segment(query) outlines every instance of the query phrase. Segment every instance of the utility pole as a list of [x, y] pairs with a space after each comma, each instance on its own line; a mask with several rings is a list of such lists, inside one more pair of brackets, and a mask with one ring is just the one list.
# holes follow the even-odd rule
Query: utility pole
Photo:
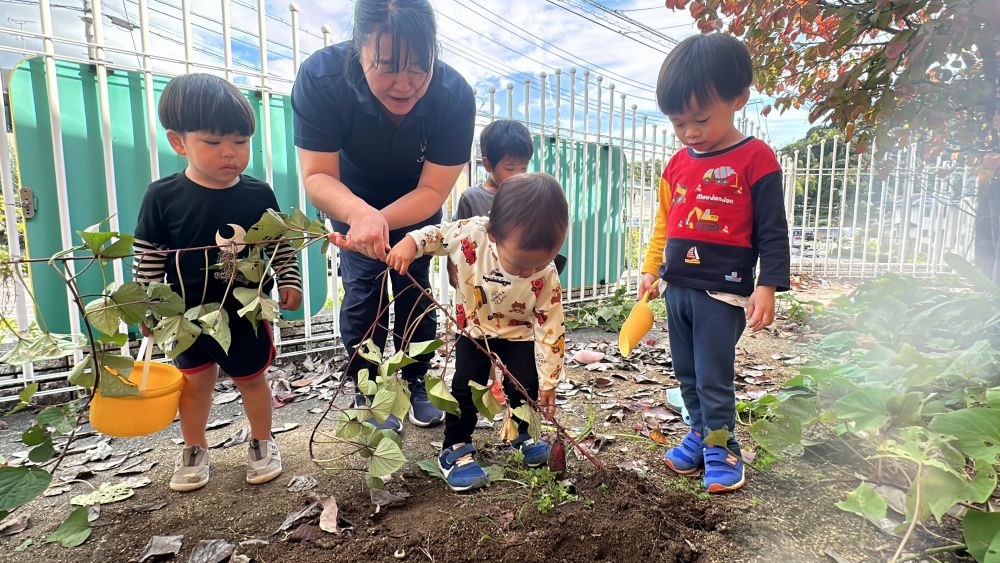
[[92, 4], [92, 0], [83, 0], [83, 15], [81, 18], [85, 25], [85, 33], [88, 46], [88, 58], [92, 61], [97, 61], [96, 38], [96, 34], [95, 30]]

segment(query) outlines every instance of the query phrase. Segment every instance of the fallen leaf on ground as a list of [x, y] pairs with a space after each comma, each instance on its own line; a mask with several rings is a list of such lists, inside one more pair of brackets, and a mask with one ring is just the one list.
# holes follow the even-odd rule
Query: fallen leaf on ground
[[409, 492], [402, 491], [398, 493], [393, 493], [384, 489], [370, 489], [370, 494], [371, 502], [378, 507], [387, 507], [401, 502], [410, 496]]
[[72, 489], [72, 485], [65, 485], [63, 486], [57, 486], [48, 488], [43, 494], [43, 496], [50, 497], [57, 496], [65, 493]]
[[286, 423], [279, 427], [272, 428], [271, 431], [272, 434], [277, 434], [293, 430], [299, 426], [299, 423]]
[[104, 471], [118, 467], [128, 458], [128, 454], [117, 454], [102, 462], [89, 464], [90, 469], [97, 472]]
[[95, 522], [100, 517], [101, 513], [101, 505], [96, 505], [88, 506], [88, 522], [91, 523]]
[[634, 382], [638, 384], [657, 384], [661, 383], [657, 380], [640, 374], [638, 374], [633, 377]]
[[15, 535], [25, 530], [29, 526], [31, 513], [23, 512], [15, 517], [7, 517], [0, 525], [0, 534], [7, 536]]
[[105, 460], [113, 455], [114, 451], [107, 442], [100, 442], [94, 447], [87, 451], [86, 460], [92, 462]]
[[287, 530], [300, 523], [305, 520], [310, 520], [319, 516], [322, 512], [321, 499], [313, 493], [311, 493], [293, 509], [279, 527], [278, 531]]
[[161, 509], [167, 505], [167, 501], [162, 499], [155, 501], [134, 506], [133, 509], [136, 512], [142, 513], [155, 511]]
[[613, 385], [613, 380], [609, 378], [600, 376], [595, 378], [595, 385], [600, 388], [605, 388], [609, 387]]
[[243, 554], [235, 554], [229, 559], [229, 563], [251, 563], [252, 559], [248, 556]]
[[439, 467], [437, 458], [427, 458], [429, 459], [420, 460], [416, 462], [419, 468], [432, 477], [443, 477]]
[[236, 420], [236, 416], [231, 418], [221, 419], [216, 419], [208, 422], [206, 426], [206, 430], [210, 430], [226, 426], [230, 424]]
[[327, 409], [320, 407], [316, 407], [311, 409], [307, 411], [311, 414], [322, 414]]
[[658, 444], [663, 445], [667, 444], [669, 440], [659, 429], [654, 429], [649, 432], [649, 438], [653, 441]]
[[127, 475], [147, 472], [154, 467], [158, 462], [154, 460], [147, 461], [139, 460], [138, 462], [121, 469], [115, 472], [115, 475]]
[[209, 449], [220, 448], [228, 448], [246, 442], [249, 437], [249, 430], [246, 428], [242, 428], [234, 434], [224, 439], [219, 440], [209, 445]]
[[596, 371], [603, 372], [610, 369], [615, 366], [611, 363], [599, 362], [586, 365], [585, 368], [588, 371]]
[[189, 563], [220, 563], [230, 558], [235, 549], [235, 545], [221, 539], [216, 539], [212, 540], [201, 540], [195, 546], [189, 559]]
[[149, 540], [138, 559], [139, 563], [158, 556], [171, 555], [175, 555], [180, 552], [184, 535], [175, 535], [173, 536], [153, 536]]
[[319, 526], [321, 530], [337, 535], [341, 534], [338, 526], [337, 519], [339, 509], [334, 496], [330, 496], [321, 497], [322, 512], [320, 513]]
[[315, 541], [324, 537], [324, 533], [318, 526], [310, 524], [303, 524], [298, 527], [288, 536], [287, 540], [294, 542]]
[[287, 489], [291, 492], [303, 492], [314, 488], [319, 485], [317, 481], [314, 477], [307, 475], [298, 475], [300, 476], [295, 476], [288, 482]]
[[147, 477], [143, 476], [135, 476], [125, 479], [122, 484], [134, 489], [141, 488], [147, 486], [151, 483], [151, 479]]
[[79, 506], [88, 506], [96, 504], [107, 504], [121, 501], [129, 498], [134, 495], [134, 491], [129, 487], [121, 483], [117, 484], [103, 483], [99, 489], [90, 493], [73, 497], [69, 503]]
[[574, 361], [586, 365], [593, 364], [600, 361], [605, 358], [606, 354], [601, 352], [590, 350], [579, 350], [573, 357]]
[[240, 397], [239, 391], [231, 391], [218, 394], [213, 400], [213, 405], [219, 405], [229, 403], [234, 401]]

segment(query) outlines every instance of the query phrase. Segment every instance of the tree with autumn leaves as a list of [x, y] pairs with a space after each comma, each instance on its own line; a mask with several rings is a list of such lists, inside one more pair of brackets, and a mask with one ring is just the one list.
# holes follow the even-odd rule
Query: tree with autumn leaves
[[923, 159], [933, 160], [939, 156], [974, 170], [978, 181], [975, 263], [983, 271], [1000, 282], [1000, 50], [1000, 0], [665, 0], [668, 10], [689, 10], [702, 32], [723, 31], [743, 39], [750, 49], [756, 66], [755, 88], [774, 97], [773, 109], [780, 111], [796, 108], [808, 108], [811, 122], [827, 122], [840, 128], [862, 151], [873, 142], [877, 150], [890, 150], [915, 142], [922, 150]]

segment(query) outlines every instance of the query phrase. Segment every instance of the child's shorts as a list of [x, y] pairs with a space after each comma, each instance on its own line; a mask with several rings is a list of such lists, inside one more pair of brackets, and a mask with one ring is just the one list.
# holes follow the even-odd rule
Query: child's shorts
[[263, 374], [273, 361], [276, 353], [273, 343], [270, 324], [266, 321], [260, 321], [256, 332], [250, 322], [232, 312], [229, 317], [231, 339], [228, 355], [215, 339], [207, 335], [200, 335], [193, 345], [175, 358], [174, 364], [182, 373], [189, 374], [203, 370], [217, 363], [221, 370], [234, 379], [249, 379]]

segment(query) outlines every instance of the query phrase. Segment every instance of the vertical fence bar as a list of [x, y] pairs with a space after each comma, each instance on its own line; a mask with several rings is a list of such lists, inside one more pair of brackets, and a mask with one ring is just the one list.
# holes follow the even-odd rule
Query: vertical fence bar
[[539, 74], [541, 90], [540, 99], [540, 112], [539, 135], [540, 141], [539, 152], [540, 160], [539, 171], [545, 172], [546, 152], [546, 139], [545, 135], [546, 115], [546, 95], [547, 73], [543, 71]]
[[909, 229], [912, 213], [912, 198], [914, 186], [914, 182], [915, 163], [914, 159], [916, 151], [911, 147], [908, 156], [909, 163], [907, 175], [904, 181], [904, 194], [902, 202], [903, 208], [903, 213], [901, 229], [901, 245], [899, 267], [902, 274], [908, 249]]
[[185, 73], [192, 73], [193, 69], [193, 47], [192, 42], [193, 40], [191, 28], [191, 21], [190, 0], [182, 0], [181, 5], [182, 19], [185, 68]]
[[[642, 266], [645, 256], [643, 250], [651, 237], [646, 228], [646, 212], [648, 207], [647, 202], [648, 200], [646, 191], [649, 186], [647, 184], [647, 167], [648, 155], [647, 148], [648, 116], [642, 115], [642, 122], [641, 145], [641, 159], [639, 177], [641, 190], [640, 191], [640, 242], [637, 248], [638, 268], [638, 273], [641, 279], [642, 272]], [[651, 163], [649, 167], [655, 167]], [[656, 200], [654, 196], [653, 201]]]
[[[554, 165], [553, 176], [562, 184], [563, 177], [561, 163], [561, 107], [562, 91], [561, 86], [562, 74], [562, 70], [558, 68], [555, 71], [555, 88], [556, 94], [554, 102], [555, 106], [554, 145]], [[569, 206], [570, 215], [567, 228], [572, 224], [573, 217], [572, 216], [573, 207], [571, 203]], [[564, 194], [567, 190], [568, 186], [563, 185]], [[567, 196], [567, 201], [572, 202], [572, 200]]]
[[323, 43], [324, 48], [330, 46], [331, 42], [332, 28], [328, 24], [324, 24], [321, 28], [322, 37]]
[[595, 146], [595, 161], [594, 165], [597, 191], [593, 199], [593, 220], [592, 241], [594, 248], [587, 253], [593, 257], [592, 272], [593, 279], [592, 284], [591, 297], [596, 298], [598, 294], [599, 282], [599, 261], [596, 255], [599, 237], [599, 208], [601, 168], [601, 137], [603, 125], [602, 118], [602, 88], [603, 76], [598, 75], [596, 81], [597, 103], [595, 120], [597, 127]]
[[[633, 227], [635, 216], [635, 210], [634, 199], [635, 195], [634, 182], [634, 168], [637, 163], [636, 157], [637, 141], [637, 104], [632, 104], [631, 109], [631, 158], [626, 169], [630, 188], [628, 192], [626, 201], [628, 206], [627, 219], [627, 226], [625, 243], [626, 247], [626, 270], [628, 274], [626, 280], [627, 291], [631, 292], [631, 279], [633, 271], [638, 269], [638, 264], [632, 264], [638, 255], [642, 238], [641, 234], [642, 228], [642, 195], [643, 185], [639, 183], [639, 219], [637, 227]], [[637, 241], [633, 246], [633, 230], [637, 233]], [[623, 129], [624, 127], [624, 115], [623, 117]]]
[[932, 177], [933, 187], [931, 193], [931, 211], [930, 234], [928, 253], [928, 261], [931, 266], [931, 274], [937, 274], [940, 270], [940, 256], [938, 250], [940, 244], [942, 228], [941, 227], [942, 209], [943, 207], [942, 202], [943, 196], [941, 186], [943, 182], [940, 173], [942, 169], [942, 160], [940, 154], [936, 160]]
[[581, 144], [583, 152], [582, 157], [583, 161], [581, 187], [583, 191], [581, 199], [585, 210], [581, 223], [580, 258], [580, 268], [581, 272], [580, 279], [579, 297], [582, 301], [585, 296], [585, 272], [589, 271], [589, 259], [595, 259], [592, 253], [588, 252], [587, 240], [589, 233], [589, 223], [592, 217], [596, 215], [596, 208], [594, 190], [595, 186], [588, 185], [587, 179], [593, 177], [590, 173], [590, 154], [589, 135], [590, 121], [589, 117], [590, 109], [589, 101], [590, 97], [590, 70], [584, 70], [583, 112], [583, 140]]
[[[880, 191], [879, 196], [878, 227], [875, 248], [875, 257], [873, 265], [873, 277], [877, 277], [879, 268], [879, 264], [881, 260], [881, 253], [883, 236], [885, 232], [885, 203], [887, 199], [887, 181], [879, 181], [879, 187]], [[886, 160], [887, 156], [882, 158]]]
[[491, 86], [488, 90], [489, 97], [490, 117], [491, 122], [495, 120], [496, 98], [496, 88]]
[[826, 222], [823, 267], [824, 275], [829, 275], [829, 263], [832, 241], [831, 234], [833, 218], [833, 204], [836, 178], [838, 167], [837, 162], [839, 137], [834, 137], [833, 142], [833, 153], [831, 163], [829, 178], [829, 189]]
[[[104, 48], [102, 4], [99, 0], [92, 3], [93, 23], [96, 59], [95, 63], [97, 79], [102, 151], [105, 180], [105, 190], [109, 227], [112, 231], [120, 232], [115, 171], [113, 141], [111, 126], [111, 114], [106, 61], [106, 54]], [[111, 262], [115, 284], [119, 287], [124, 284], [123, 260], [116, 260]], [[127, 332], [127, 326], [124, 321], [119, 321], [120, 331]], [[127, 341], [122, 347], [123, 353], [129, 355], [129, 345]], [[103, 270], [104, 265], [99, 263], [98, 267]]]
[[[309, 349], [313, 334], [312, 310], [311, 293], [310, 258], [308, 250], [301, 253], [303, 277], [302, 275], [303, 293], [302, 299], [304, 326], [306, 342], [305, 347]], [[301, 50], [299, 20], [300, 7], [295, 3], [290, 3], [289, 8], [291, 24], [292, 46], [293, 78], [297, 76], [301, 63]], [[297, 179], [297, 187], [299, 208], [304, 214], [308, 208], [308, 202], [301, 173], [298, 164], [298, 159], [294, 159], [294, 168]], [[331, 249], [336, 246], [330, 245]]]
[[[630, 175], [626, 174], [625, 126], [626, 120], [626, 94], [620, 93], [620, 121], [619, 142], [621, 155], [619, 161], [619, 165], [622, 190], [618, 197], [622, 207], [622, 213], [619, 217], [627, 218], [627, 222], [621, 227], [619, 238], [620, 242], [617, 254], [615, 272], [617, 276], [621, 276], [623, 271], [623, 259], [627, 260], [629, 255], [631, 220], [631, 190], [632, 184]], [[630, 274], [625, 273], [626, 288], [629, 287]]]
[[523, 101], [524, 113], [524, 118], [523, 120], [526, 127], [530, 130], [531, 126], [530, 119], [530, 90], [531, 78], [524, 78], [524, 97]]
[[[607, 184], [605, 211], [607, 217], [605, 225], [605, 248], [604, 295], [608, 294], [610, 289], [612, 253], [612, 230], [613, 222], [612, 218], [613, 194], [614, 189], [613, 176], [614, 136], [613, 138], [615, 99], [615, 84], [610, 84], [608, 98], [608, 114], [607, 157], [605, 169]], [[598, 150], [602, 150], [599, 145]]]
[[513, 117], [513, 96], [514, 84], [509, 81], [506, 87], [507, 93], [507, 119], [512, 121]]
[[[67, 181], [61, 122], [61, 108], [59, 98], [50, 2], [49, 0], [40, 0], [39, 5], [45, 56], [45, 74], [55, 178], [58, 210], [60, 219], [60, 241], [64, 249], [72, 248], [72, 226], [70, 218]], [[74, 296], [67, 286], [67, 294], [70, 330], [75, 339], [81, 330], [79, 314], [74, 304]], [[65, 262], [67, 273], [71, 276], [75, 276], [75, 267], [72, 260]], [[74, 354], [74, 360], [81, 361], [82, 355], [78, 349]]]
[[802, 221], [800, 231], [798, 267], [799, 274], [803, 272], [803, 264], [805, 252], [806, 229], [808, 214], [809, 190], [811, 168], [812, 144], [806, 146], [806, 165], [804, 177], [804, 191], [803, 198]]
[[[269, 186], [274, 186], [272, 152], [270, 104], [270, 92], [268, 80], [268, 46], [266, 23], [266, 0], [257, 0], [258, 35], [260, 56], [260, 88], [262, 125], [261, 129], [262, 143], [266, 180]], [[280, 327], [275, 323], [273, 327], [274, 345], [279, 348], [282, 339]]]
[[[926, 179], [929, 172], [927, 166], [922, 166], [919, 177], [921, 181], [919, 185], [920, 190], [917, 223], [917, 231], [915, 239], [914, 250], [912, 261], [912, 273], [916, 275], [918, 262], [920, 258], [920, 253], [924, 245], [925, 215], [927, 211], [926, 202], [927, 201], [928, 183]], [[924, 272], [925, 275], [929, 273], [929, 264], [925, 263]]]
[[143, 75], [145, 110], [145, 120], [151, 178], [155, 180], [160, 178], [158, 156], [158, 141], [156, 127], [157, 120], [152, 68], [152, 62], [149, 32], [148, 0], [139, 0], [140, 35], [143, 54]]
[[230, 0], [221, 0], [222, 31], [223, 41], [223, 46], [225, 73], [226, 80], [232, 82], [233, 80], [233, 63], [231, 33], [230, 5]]
[[896, 225], [898, 208], [900, 182], [902, 177], [902, 170], [903, 152], [900, 148], [897, 152], [896, 167], [891, 200], [889, 203], [891, 206], [891, 218], [889, 224], [889, 234], [887, 260], [885, 270], [890, 270], [892, 265], [895, 246]]
[[[578, 197], [576, 191], [577, 174], [576, 167], [576, 143], [575, 126], [576, 102], [576, 82], [577, 70], [574, 66], [570, 71], [570, 97], [569, 120], [569, 174], [568, 199], [570, 203], [569, 208], [575, 212], [579, 212]], [[566, 294], [568, 302], [573, 300], [574, 272], [574, 223], [579, 217], [570, 217], [567, 233], [567, 264], [566, 269], [567, 275]], [[582, 217], [586, 216], [585, 209]]]
[[841, 194], [838, 218], [838, 225], [836, 238], [837, 246], [837, 252], [835, 272], [835, 276], [839, 277], [841, 272], [841, 264], [843, 252], [844, 235], [843, 231], [844, 227], [844, 217], [847, 200], [848, 185], [850, 174], [850, 157], [851, 141], [847, 140], [844, 149], [844, 165], [843, 174], [841, 182]]
[[859, 152], [857, 156], [857, 163], [856, 167], [854, 201], [851, 228], [851, 249], [848, 268], [848, 277], [853, 277], [855, 260], [856, 258], [855, 254], [857, 241], [857, 225], [860, 202], [861, 184], [861, 172], [863, 164], [863, 153]]
[[794, 151], [790, 163], [786, 157], [787, 176], [788, 180], [785, 184], [787, 192], [786, 221], [789, 226], [789, 249], [794, 248], [795, 216], [795, 202], [797, 193], [798, 177], [798, 168], [799, 150]]
[[[10, 260], [15, 262], [11, 268], [19, 268], [18, 273], [23, 272], [22, 266], [16, 262], [22, 258], [20, 248], [21, 244], [20, 235], [17, 228], [18, 207], [16, 201], [12, 171], [11, 154], [8, 142], [8, 128], [6, 103], [2, 94], [4, 90], [3, 83], [3, 76], [0, 74], [0, 186], [2, 190], [4, 202], [6, 237]], [[25, 332], [29, 324], [27, 309], [25, 298], [29, 289], [20, 283], [24, 275], [17, 275], [13, 287], [14, 295], [15, 317], [18, 332]], [[33, 363], [29, 362], [23, 365], [21, 369], [21, 380], [24, 385], [28, 384], [33, 376]]]
[[869, 234], [872, 218], [872, 205], [874, 186], [874, 178], [875, 174], [874, 169], [876, 153], [875, 145], [872, 144], [869, 156], [869, 160], [868, 179], [866, 207], [862, 254], [861, 277], [865, 277], [865, 269], [867, 265]]
[[825, 153], [826, 139], [820, 142], [820, 153], [817, 174], [815, 205], [816, 209], [813, 224], [813, 240], [811, 262], [811, 272], [815, 274], [817, 271], [817, 255], [820, 249], [819, 230], [819, 222], [823, 199], [823, 186], [825, 159]]

